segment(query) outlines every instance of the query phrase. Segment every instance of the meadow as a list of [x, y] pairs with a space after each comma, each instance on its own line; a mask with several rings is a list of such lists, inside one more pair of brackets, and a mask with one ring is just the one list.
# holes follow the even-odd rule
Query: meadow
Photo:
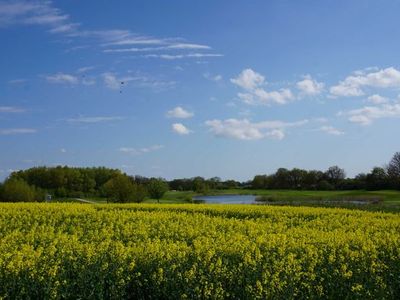
[[[341, 207], [373, 211], [400, 212], [400, 191], [392, 190], [367, 191], [365, 190], [326, 191], [304, 190], [279, 190], [257, 189], [226, 189], [222, 190], [210, 190], [205, 195], [254, 195], [259, 196], [259, 204], [279, 205], [302, 206], [331, 207]], [[189, 191], [167, 191], [159, 203], [166, 204], [191, 203], [193, 197], [201, 195], [201, 194]], [[144, 203], [157, 203], [158, 201], [154, 199], [146, 199]], [[365, 202], [360, 205], [352, 202]], [[99, 203], [106, 202], [98, 199]]]
[[0, 211], [0, 299], [58, 299], [62, 298], [101, 299], [184, 299], [193, 298], [216, 299], [298, 299], [318, 298], [351, 299], [398, 299], [400, 295], [400, 214], [332, 208], [243, 205], [100, 204], [96, 205], [67, 203], [1, 203]]

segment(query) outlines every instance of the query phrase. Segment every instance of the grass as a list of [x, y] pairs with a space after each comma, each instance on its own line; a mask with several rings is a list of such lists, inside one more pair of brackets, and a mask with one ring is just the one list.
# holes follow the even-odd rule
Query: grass
[[[226, 190], [213, 190], [206, 194], [211, 195], [253, 195], [262, 196], [270, 200], [263, 203], [275, 205], [315, 206], [343, 207], [367, 210], [376, 211], [381, 211], [400, 212], [400, 191], [391, 190], [373, 191], [360, 190], [344, 191], [331, 191], [297, 190], [260, 190], [238, 189], [230, 189]], [[160, 203], [187, 203], [189, 198], [199, 194], [192, 192], [169, 191], [163, 198]], [[352, 204], [352, 201], [365, 201], [369, 204]], [[149, 203], [154, 203], [156, 200], [149, 200]]]
[[[255, 195], [264, 197], [266, 201], [259, 202], [274, 205], [312, 206], [344, 207], [350, 208], [374, 211], [379, 211], [400, 212], [400, 191], [391, 190], [371, 191], [360, 190], [344, 191], [325, 191], [303, 190], [269, 190], [229, 189], [225, 190], [211, 190], [206, 195]], [[192, 191], [168, 191], [160, 201], [160, 204], [179, 204], [192, 203], [191, 199], [199, 194]], [[104, 198], [84, 198], [99, 204], [107, 203]], [[53, 202], [80, 202], [71, 198], [69, 199], [54, 199]], [[360, 205], [352, 204], [351, 201], [360, 201], [379, 202]], [[157, 199], [146, 199], [143, 203], [158, 203]]]

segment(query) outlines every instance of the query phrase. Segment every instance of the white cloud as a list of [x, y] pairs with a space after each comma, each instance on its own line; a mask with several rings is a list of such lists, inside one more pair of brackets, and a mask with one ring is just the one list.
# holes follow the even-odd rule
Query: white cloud
[[0, 135], [9, 135], [26, 134], [32, 134], [37, 132], [37, 130], [36, 129], [28, 128], [13, 128], [9, 129], [0, 129]]
[[124, 147], [119, 148], [119, 151], [125, 153], [131, 154], [134, 155], [138, 155], [147, 153], [159, 150], [165, 147], [162, 145], [152, 145], [154, 146], [140, 148]]
[[188, 49], [195, 50], [193, 49], [200, 50], [208, 50], [212, 48], [206, 45], [195, 44], [187, 43], [177, 43], [175, 44], [169, 45], [168, 48], [173, 49]]
[[192, 132], [192, 131], [187, 128], [187, 127], [180, 123], [175, 123], [173, 124], [172, 125], [172, 130], [176, 133], [180, 135], [187, 135]]
[[26, 111], [26, 110], [21, 108], [8, 106], [0, 106], [0, 113], [21, 113]]
[[120, 46], [135, 45], [161, 45], [167, 43], [167, 40], [143, 36], [133, 36], [133, 37], [129, 34], [126, 35], [126, 36], [120, 39], [117, 39], [116, 41], [105, 44], [105, 46], [112, 45]]
[[266, 133], [266, 136], [271, 138], [273, 139], [282, 140], [285, 136], [284, 131], [281, 129], [274, 129]]
[[350, 97], [361, 96], [364, 94], [362, 90], [356, 85], [352, 85], [348, 83], [344, 82], [340, 82], [339, 85], [331, 87], [330, 89], [330, 93], [334, 96], [341, 96]]
[[343, 135], [344, 133], [344, 132], [337, 129], [331, 126], [323, 126], [319, 128], [319, 130], [329, 134], [332, 135], [337, 135], [335, 136]]
[[45, 76], [46, 80], [49, 82], [54, 83], [71, 84], [75, 84], [79, 83], [79, 81], [77, 77], [73, 75], [61, 73], [57, 73], [57, 74]]
[[339, 84], [330, 88], [330, 93], [334, 96], [360, 96], [364, 95], [363, 87], [384, 88], [400, 88], [400, 71], [392, 67], [388, 67], [390, 68], [382, 69], [377, 71], [373, 70], [369, 71], [363, 71], [349, 76], [344, 80], [339, 82]]
[[204, 72], [203, 77], [207, 79], [215, 82], [219, 82], [223, 79], [222, 75], [218, 74], [216, 75], [212, 75], [209, 73], [205, 73]]
[[171, 110], [166, 113], [166, 116], [169, 118], [179, 118], [184, 119], [193, 117], [194, 114], [191, 112], [187, 111], [181, 107], [179, 106]]
[[160, 51], [163, 50], [207, 50], [211, 49], [211, 47], [204, 45], [192, 44], [184, 43], [181, 43], [177, 44], [173, 44], [164, 46], [150, 47], [136, 47], [138, 46], [127, 48], [111, 48], [103, 50], [104, 53], [119, 53], [140, 52]]
[[262, 139], [267, 137], [277, 139], [283, 139], [285, 135], [284, 133], [284, 129], [290, 127], [297, 127], [305, 125], [309, 121], [305, 120], [294, 122], [272, 121], [266, 121], [255, 123], [253, 123], [246, 119], [233, 119], [219, 120], [209, 120], [205, 122], [205, 124], [215, 136], [231, 138], [241, 140], [257, 140]]
[[244, 69], [238, 76], [239, 77], [233, 78], [232, 77], [231, 82], [240, 87], [246, 90], [247, 90], [251, 91], [264, 84], [265, 77], [249, 68], [248, 69]]
[[329, 121], [327, 118], [323, 117], [317, 117], [319, 118], [315, 118], [313, 121], [320, 123], [325, 123]]
[[368, 102], [375, 104], [380, 104], [387, 103], [388, 101], [388, 99], [377, 94], [373, 94], [375, 95], [372, 95], [367, 98]]
[[124, 85], [130, 81], [132, 81], [136, 79], [133, 77], [131, 77], [117, 78], [114, 74], [110, 73], [105, 73], [102, 75], [105, 84], [108, 88], [116, 90], [119, 89]]
[[303, 80], [300, 81], [296, 83], [297, 88], [305, 95], [317, 95], [321, 93], [323, 91], [324, 87], [324, 83], [314, 80], [310, 75], [306, 75]]
[[188, 58], [205, 58], [220, 57], [224, 56], [222, 54], [202, 53], [191, 53], [189, 54], [179, 54], [175, 55], [165, 54], [154, 54], [144, 55], [144, 57], [149, 58], [158, 58], [168, 60], [172, 60]]
[[113, 117], [105, 116], [98, 116], [94, 117], [83, 117], [73, 118], [67, 119], [67, 122], [72, 123], [88, 123], [86, 124], [95, 123], [110, 122], [115, 121], [119, 121], [124, 119], [123, 117], [117, 116], [111, 116]]
[[269, 92], [263, 89], [258, 88], [249, 93], [238, 93], [238, 96], [244, 103], [252, 105], [267, 105], [271, 103], [284, 104], [293, 99], [293, 95], [289, 89], [281, 89], [277, 91], [273, 91]]
[[86, 77], [88, 78], [83, 78], [81, 81], [82, 84], [88, 86], [90, 86], [96, 84], [96, 80], [92, 77]]
[[76, 73], [81, 74], [81, 73], [85, 73], [94, 69], [96, 68], [93, 66], [84, 66], [86, 67], [82, 67], [78, 69], [77, 69]]
[[251, 69], [244, 69], [236, 78], [232, 78], [231, 82], [238, 86], [242, 88], [247, 92], [243, 93], [238, 93], [238, 98], [242, 100], [244, 103], [252, 105], [268, 105], [272, 103], [284, 104], [293, 99], [293, 95], [289, 89], [281, 89], [277, 91], [267, 91], [261, 87], [265, 84], [265, 77]]
[[129, 76], [119, 77], [112, 73], [103, 73], [102, 75], [104, 83], [108, 88], [116, 90], [120, 89], [125, 86], [132, 83], [138, 87], [148, 87], [156, 89], [168, 88], [174, 86], [176, 83], [173, 81], [166, 81], [160, 80], [142, 75]]
[[103, 79], [105, 84], [108, 88], [113, 89], [115, 90], [120, 88], [121, 86], [121, 81], [116, 78], [115, 75], [114, 75], [110, 73], [104, 73], [103, 75]]
[[400, 102], [395, 104], [385, 104], [378, 106], [366, 106], [362, 108], [358, 109], [351, 110], [346, 112], [340, 112], [339, 115], [343, 115], [348, 116], [349, 122], [357, 123], [363, 125], [367, 125], [371, 124], [374, 120], [384, 118], [396, 117], [400, 117]]
[[[139, 35], [129, 30], [120, 29], [86, 30], [81, 23], [75, 23], [70, 20], [70, 16], [64, 13], [59, 9], [53, 6], [56, 1], [44, 0], [11, 0], [9, 1], [0, 1], [0, 28], [15, 25], [37, 25], [49, 27], [49, 33], [62, 35], [71, 41], [74, 40], [83, 41], [87, 44], [98, 46], [109, 47], [102, 52], [112, 52], [121, 53], [125, 52], [156, 51], [164, 50], [169, 51], [174, 51], [174, 55], [165, 54], [157, 55], [150, 55], [150, 57], [172, 60], [172, 59], [214, 57], [221, 57], [221, 54], [207, 53], [200, 53], [203, 51], [208, 51], [212, 49], [209, 45], [187, 42], [183, 39], [178, 37], [170, 38], [160, 38], [142, 35]], [[72, 47], [69, 51], [89, 47], [89, 45]], [[199, 51], [199, 53], [179, 54], [187, 51]], [[116, 47], [133, 46], [135, 48], [118, 48]]]
[[61, 13], [59, 9], [51, 7], [51, 1], [25, 1], [17, 0], [15, 1], [0, 2], [0, 25], [7, 26], [15, 24], [29, 24], [42, 25], [59, 26], [69, 19], [69, 16]]
[[26, 79], [20, 78], [22, 79], [18, 79], [10, 80], [8, 82], [9, 84], [18, 85], [23, 84], [27, 82], [27, 79]]
[[53, 28], [49, 31], [52, 33], [66, 33], [71, 32], [77, 30], [80, 25], [80, 23], [66, 23], [68, 24], [63, 24]]
[[67, 150], [65, 148], [61, 148], [60, 151], [62, 153], [67, 153]]

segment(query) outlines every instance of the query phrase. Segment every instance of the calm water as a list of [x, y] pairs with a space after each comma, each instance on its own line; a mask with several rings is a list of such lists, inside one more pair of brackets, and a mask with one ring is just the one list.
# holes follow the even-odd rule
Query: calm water
[[196, 202], [208, 203], [227, 204], [252, 204], [256, 203], [255, 200], [256, 196], [252, 195], [219, 195], [217, 196], [197, 196], [193, 198]]
[[[199, 196], [193, 197], [194, 202], [200, 203], [231, 204], [256, 204], [254, 203], [262, 204], [260, 203], [269, 204], [279, 204], [277, 202], [284, 203], [289, 201], [285, 200], [270, 202], [256, 202], [256, 197], [258, 196], [252, 195], [216, 195], [214, 196]], [[359, 199], [349, 200], [351, 199], [332, 200], [324, 200], [322, 199], [318, 200], [312, 199], [306, 200], [302, 199], [304, 200], [289, 202], [291, 204], [295, 204], [299, 205], [304, 202], [305, 203], [327, 204], [336, 205], [334, 204], [349, 205], [364, 205], [373, 203], [369, 200], [365, 199], [361, 200]], [[292, 200], [296, 200], [295, 198]]]

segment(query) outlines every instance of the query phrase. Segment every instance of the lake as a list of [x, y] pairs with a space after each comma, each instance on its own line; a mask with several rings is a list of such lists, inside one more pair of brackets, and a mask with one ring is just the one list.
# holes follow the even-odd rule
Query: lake
[[289, 199], [284, 198], [280, 199], [278, 198], [272, 201], [256, 201], [257, 195], [215, 195], [213, 196], [197, 196], [193, 197], [194, 203], [221, 204], [278, 204], [299, 205], [308, 203], [309, 204], [317, 204], [324, 205], [328, 204], [333, 205], [356, 205], [354, 206], [370, 204], [379, 201], [374, 198], [368, 199], [359, 199], [359, 197], [348, 197], [341, 199], [316, 199], [311, 197], [308, 199], [297, 199], [294, 196], [293, 199]]
[[215, 196], [196, 196], [192, 199], [196, 202], [205, 203], [226, 204], [252, 204], [256, 203], [255, 198], [256, 200], [256, 195], [219, 195]]

